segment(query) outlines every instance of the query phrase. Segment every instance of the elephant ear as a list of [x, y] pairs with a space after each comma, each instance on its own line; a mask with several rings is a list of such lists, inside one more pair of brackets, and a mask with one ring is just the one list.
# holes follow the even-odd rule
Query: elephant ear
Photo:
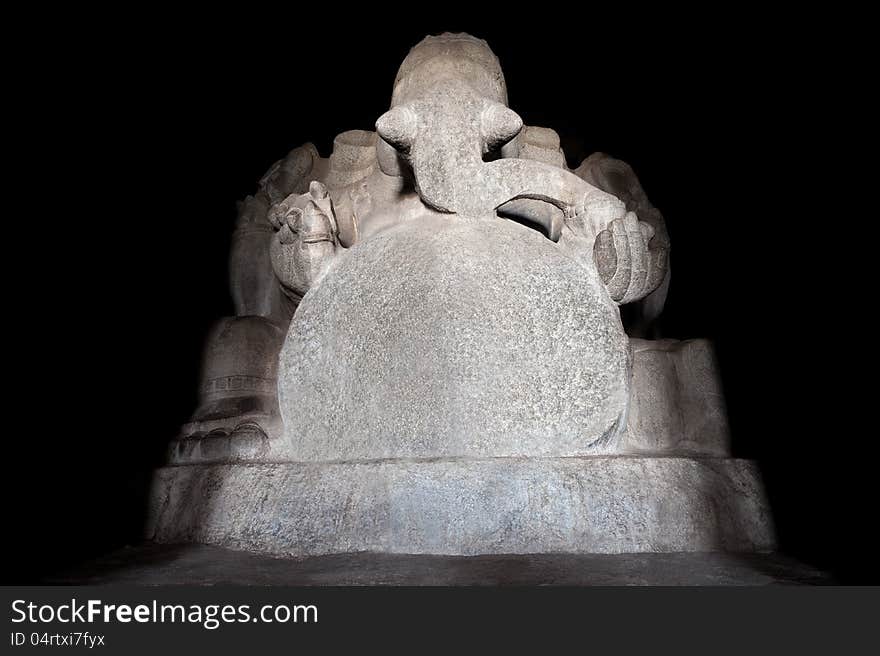
[[515, 112], [501, 103], [487, 100], [480, 117], [480, 129], [484, 147], [484, 153], [498, 148], [511, 140], [521, 131], [523, 124], [521, 117]]
[[411, 147], [416, 135], [418, 120], [416, 114], [411, 108], [404, 106], [399, 106], [391, 109], [382, 115], [376, 122], [375, 126], [379, 136], [397, 150], [406, 153]]

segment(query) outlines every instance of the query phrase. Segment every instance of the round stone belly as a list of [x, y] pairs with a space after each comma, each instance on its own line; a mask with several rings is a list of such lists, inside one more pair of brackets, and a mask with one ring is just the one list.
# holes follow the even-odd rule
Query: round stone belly
[[279, 403], [294, 460], [314, 461], [401, 458], [541, 456], [569, 456], [612, 452], [628, 401], [629, 349], [616, 307], [607, 294], [594, 268], [573, 260], [540, 234], [510, 221], [431, 216], [394, 226], [353, 247], [303, 299], [289, 328], [279, 362]]

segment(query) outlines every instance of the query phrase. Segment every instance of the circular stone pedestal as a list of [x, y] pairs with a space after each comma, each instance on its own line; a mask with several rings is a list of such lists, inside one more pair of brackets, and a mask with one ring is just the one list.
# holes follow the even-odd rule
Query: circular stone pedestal
[[464, 555], [518, 553], [614, 553], [700, 551], [770, 551], [775, 547], [770, 515], [756, 468], [750, 461], [712, 458], [588, 457], [580, 458], [546, 458], [448, 459], [351, 463], [299, 463], [168, 466], [158, 472], [154, 485], [148, 538], [165, 543], [198, 542], [251, 551], [292, 556], [355, 552]]

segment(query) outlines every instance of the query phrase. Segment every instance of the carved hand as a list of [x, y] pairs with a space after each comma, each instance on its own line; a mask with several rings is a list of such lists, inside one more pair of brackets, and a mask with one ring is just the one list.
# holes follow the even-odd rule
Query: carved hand
[[624, 218], [612, 221], [608, 227], [597, 235], [594, 247], [595, 262], [600, 275], [612, 299], [620, 305], [641, 299], [656, 289], [662, 281], [666, 272], [668, 247], [658, 239], [654, 241], [654, 230], [647, 222], [639, 221], [635, 213], [629, 211]]
[[270, 248], [271, 258], [274, 271], [285, 290], [301, 297], [323, 276], [337, 253], [339, 247], [338, 230], [332, 203], [325, 186], [320, 182], [312, 181], [307, 194], [290, 196], [270, 209], [269, 220], [277, 231]]

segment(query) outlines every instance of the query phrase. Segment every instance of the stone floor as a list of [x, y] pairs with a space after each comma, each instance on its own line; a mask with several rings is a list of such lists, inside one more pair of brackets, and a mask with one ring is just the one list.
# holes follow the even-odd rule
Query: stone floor
[[562, 554], [501, 555], [472, 557], [359, 553], [284, 559], [200, 545], [160, 545], [149, 543], [123, 549], [46, 579], [46, 584], [91, 584], [128, 583], [152, 585], [179, 584], [215, 585], [220, 584], [316, 586], [351, 585], [590, 585], [712, 585], [829, 584], [834, 582], [822, 572], [778, 554], [683, 553], [598, 555]]

